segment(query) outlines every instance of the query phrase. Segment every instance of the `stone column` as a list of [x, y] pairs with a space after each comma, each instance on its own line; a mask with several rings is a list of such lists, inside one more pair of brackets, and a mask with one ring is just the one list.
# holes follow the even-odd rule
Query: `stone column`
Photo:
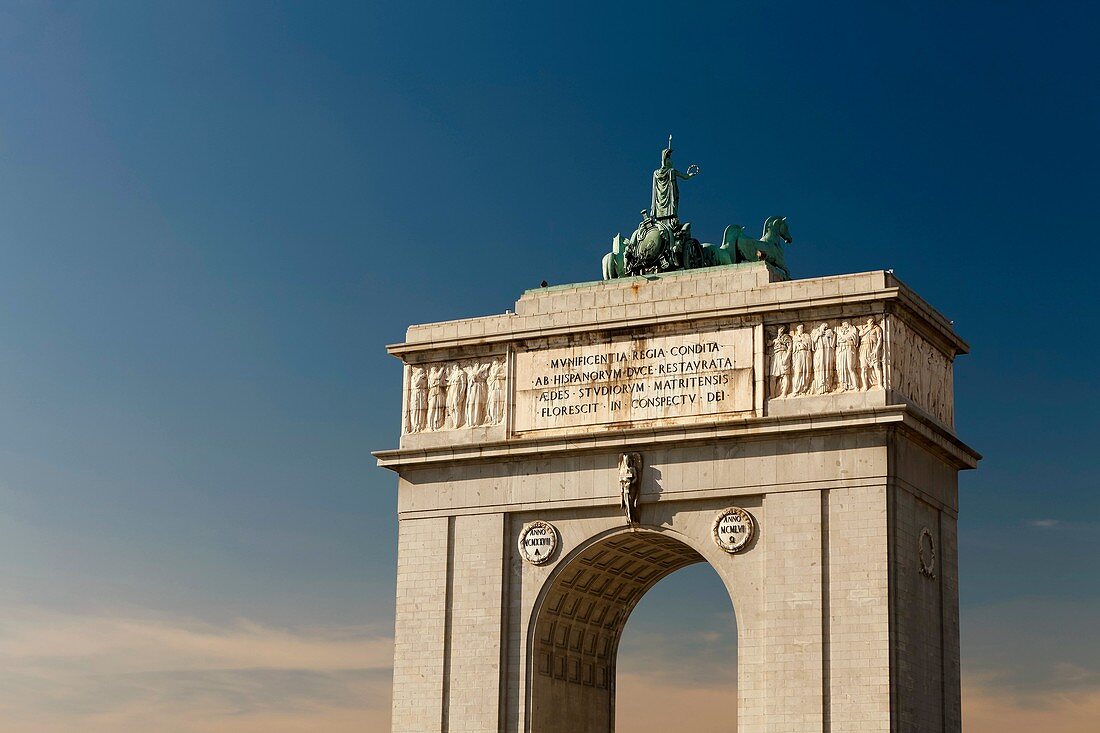
[[447, 517], [421, 519], [402, 519], [399, 524], [392, 732], [397, 733], [423, 733], [442, 730], [443, 720], [446, 596], [441, 590], [447, 586], [449, 521]]
[[819, 733], [823, 730], [822, 517], [821, 494], [817, 491], [802, 491], [766, 495], [767, 533], [762, 535], [766, 557], [766, 574], [764, 623], [765, 627], [765, 691], [766, 699], [765, 730], [769, 733]]

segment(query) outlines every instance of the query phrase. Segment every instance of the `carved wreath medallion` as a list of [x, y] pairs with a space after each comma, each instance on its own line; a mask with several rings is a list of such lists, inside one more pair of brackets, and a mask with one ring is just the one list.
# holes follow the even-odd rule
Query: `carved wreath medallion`
[[731, 507], [723, 511], [716, 517], [712, 530], [715, 543], [723, 550], [732, 554], [740, 552], [750, 544], [755, 534], [755, 520], [749, 512], [739, 507]]
[[921, 531], [918, 541], [918, 549], [919, 569], [921, 574], [931, 579], [935, 579], [935, 565], [936, 557], [935, 544], [930, 528], [924, 527]]
[[536, 565], [541, 565], [549, 561], [556, 551], [558, 544], [558, 532], [554, 526], [541, 520], [537, 520], [524, 525], [521, 531], [518, 542], [519, 552], [526, 562]]

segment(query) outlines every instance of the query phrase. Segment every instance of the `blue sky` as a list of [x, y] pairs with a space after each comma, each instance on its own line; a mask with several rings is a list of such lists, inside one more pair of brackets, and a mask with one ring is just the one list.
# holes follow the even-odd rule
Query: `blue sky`
[[[997, 730], [999, 709], [1058, 733], [1099, 710], [1100, 504], [1092, 463], [1097, 437], [1096, 249], [1088, 239], [1100, 226], [1100, 64], [1093, 45], [1098, 11], [1077, 3], [646, 4], [5, 2], [0, 11], [0, 435], [0, 691], [0, 731], [159, 729], [208, 731], [384, 728], [392, 618], [396, 481], [368, 453], [397, 444], [400, 370], [382, 346], [401, 340], [408, 324], [504, 311], [527, 286], [595, 279], [612, 236], [635, 225], [666, 135], [674, 132], [678, 163], [698, 162], [703, 174], [682, 186], [682, 209], [699, 238], [712, 242], [730, 222], [757, 229], [769, 214], [787, 215], [795, 241], [787, 255], [795, 278], [889, 267], [950, 318], [974, 351], [956, 363], [957, 429], [986, 459], [962, 480], [960, 538], [966, 703], [973, 730]], [[623, 658], [640, 659], [671, 633], [661, 619], [689, 592], [714, 613], [685, 644], [729, 644], [718, 584], [698, 568], [655, 588], [628, 629]], [[677, 646], [669, 643], [637, 690], [676, 692]]]

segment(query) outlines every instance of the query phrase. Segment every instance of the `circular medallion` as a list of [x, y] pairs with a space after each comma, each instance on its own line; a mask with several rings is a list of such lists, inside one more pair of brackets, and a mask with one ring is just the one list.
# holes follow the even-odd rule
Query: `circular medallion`
[[537, 520], [524, 525], [519, 537], [518, 545], [520, 553], [524, 560], [532, 564], [539, 565], [546, 563], [553, 556], [558, 544], [558, 534], [556, 529], [549, 523]]
[[918, 541], [918, 554], [920, 570], [921, 574], [933, 579], [935, 578], [935, 561], [936, 557], [934, 540], [930, 528], [924, 527], [921, 532]]
[[755, 523], [751, 514], [744, 509], [733, 507], [725, 510], [718, 515], [713, 526], [713, 539], [719, 547], [729, 553], [736, 553], [748, 546], [755, 534]]

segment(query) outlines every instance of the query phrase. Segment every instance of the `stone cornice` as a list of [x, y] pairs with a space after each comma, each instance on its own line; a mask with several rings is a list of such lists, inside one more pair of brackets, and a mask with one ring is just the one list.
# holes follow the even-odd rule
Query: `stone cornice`
[[528, 460], [534, 457], [568, 453], [593, 452], [630, 448], [635, 450], [664, 445], [737, 439], [746, 440], [764, 440], [815, 432], [860, 431], [880, 429], [896, 429], [913, 438], [957, 469], [974, 469], [982, 456], [917, 409], [904, 405], [892, 405], [861, 410], [780, 417], [759, 417], [715, 424], [620, 430], [613, 432], [562, 437], [520, 438], [486, 443], [429, 448], [385, 450], [373, 452], [380, 466], [400, 473], [405, 469], [463, 462]]
[[667, 326], [704, 326], [711, 322], [739, 319], [746, 322], [779, 323], [808, 312], [873, 311], [876, 304], [895, 304], [912, 313], [920, 331], [935, 341], [950, 355], [968, 353], [969, 345], [956, 334], [950, 322], [889, 271], [881, 271], [790, 281], [767, 282], [774, 275], [759, 263], [635, 278], [581, 284], [526, 292], [516, 304], [517, 312], [410, 327], [406, 342], [386, 346], [389, 353], [405, 361], [419, 362], [445, 350], [484, 354], [505, 352], [507, 344], [518, 340]]

